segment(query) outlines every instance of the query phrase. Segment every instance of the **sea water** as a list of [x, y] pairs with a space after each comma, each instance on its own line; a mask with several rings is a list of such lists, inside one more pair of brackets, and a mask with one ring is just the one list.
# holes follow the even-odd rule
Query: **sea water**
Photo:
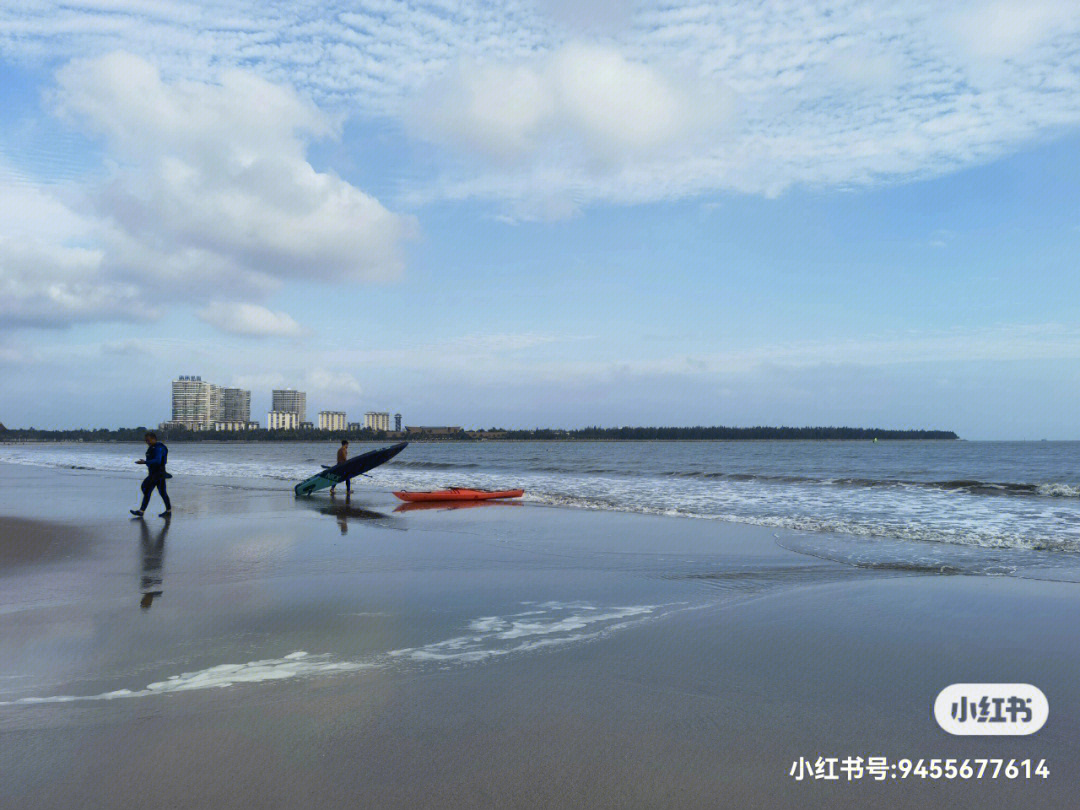
[[[622, 511], [739, 522], [834, 535], [981, 548], [1080, 553], [1080, 442], [822, 442], [800, 441], [724, 442], [442, 442], [413, 442], [400, 456], [356, 482], [357, 489], [426, 489], [452, 487], [525, 488], [527, 501], [575, 508]], [[229, 481], [231, 485], [287, 489], [334, 459], [335, 442], [199, 442], [170, 442], [169, 470], [175, 475]], [[93, 470], [132, 471], [132, 459], [141, 456], [141, 445], [117, 443], [0, 444], [0, 462]], [[354, 442], [351, 456], [379, 446]]]

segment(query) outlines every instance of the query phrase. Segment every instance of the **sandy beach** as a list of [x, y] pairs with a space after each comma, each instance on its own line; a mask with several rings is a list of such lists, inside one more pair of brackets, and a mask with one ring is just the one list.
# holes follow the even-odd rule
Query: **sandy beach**
[[[360, 488], [353, 498], [295, 500], [288, 488], [179, 477], [169, 484], [177, 510], [172, 520], [129, 520], [139, 474], [0, 466], [0, 805], [6, 807], [976, 807], [1068, 806], [1078, 786], [1080, 603], [1074, 583], [849, 565], [793, 551], [798, 533], [722, 522], [524, 505], [402, 511], [387, 491]], [[951, 737], [932, 718], [933, 699], [945, 685], [968, 681], [1032, 682], [1050, 699], [1050, 721], [1031, 738]], [[799, 781], [789, 774], [794, 760], [820, 756], [1045, 758], [1049, 779]]]

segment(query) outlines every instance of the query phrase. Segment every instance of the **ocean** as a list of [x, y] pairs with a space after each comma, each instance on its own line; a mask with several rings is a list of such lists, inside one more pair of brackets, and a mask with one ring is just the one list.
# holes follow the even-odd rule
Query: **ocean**
[[[574, 508], [621, 511], [740, 522], [808, 532], [910, 543], [1068, 553], [1080, 553], [1080, 442], [766, 442], [413, 442], [401, 455], [357, 484], [358, 489], [426, 489], [456, 486], [525, 488], [527, 501]], [[287, 489], [334, 459], [335, 443], [261, 442], [173, 442], [168, 467], [175, 476], [207, 477], [207, 484]], [[91, 470], [137, 472], [131, 462], [142, 455], [142, 445], [116, 443], [74, 443], [70, 444], [0, 444], [0, 462]], [[370, 448], [353, 442], [352, 455]]]
[[[783, 807], [794, 759], [826, 750], [840, 756], [884, 756], [1001, 757], [1003, 740], [946, 735], [933, 722], [934, 699], [948, 683], [1031, 683], [1050, 697], [1052, 718], [1031, 749], [1013, 749], [1061, 768], [1078, 757], [1076, 669], [1080, 660], [1080, 547], [1075, 444], [907, 443], [417, 443], [358, 483], [353, 497], [293, 497], [292, 485], [334, 457], [335, 443], [173, 443], [169, 446], [175, 516], [130, 519], [142, 473], [140, 444], [5, 444], [0, 452], [0, 734], [1, 806], [33, 794], [32, 806], [128, 805], [168, 784], [171, 796], [217, 780], [198, 803], [219, 807], [235, 796], [283, 795], [303, 804], [322, 785], [334, 786], [319, 802], [340, 805], [344, 783], [363, 806], [445, 805], [447, 783], [507, 806], [533, 795], [544, 806], [652, 804], [711, 806], [732, 779], [715, 764], [754, 782], [731, 802]], [[524, 486], [529, 504], [411, 511], [388, 490], [455, 485]], [[1076, 779], [970, 783], [981, 804], [1023, 806], [1033, 788], [1048, 806], [1066, 806]], [[553, 774], [579, 774], [583, 785], [618, 770], [595, 794], [521, 792], [519, 768], [543, 787]], [[434, 773], [431, 792], [388, 801], [383, 785], [402, 785], [401, 763], [419, 762], [413, 785]], [[645, 792], [632, 780], [655, 771], [671, 781]], [[170, 762], [188, 783], [161, 772], [160, 751], [176, 751]], [[55, 802], [36, 800], [40, 785], [66, 787]], [[103, 778], [127, 762], [136, 782]], [[511, 786], [496, 794], [490, 774], [509, 774]], [[926, 783], [909, 806], [933, 803]], [[684, 802], [688, 782], [702, 789]]]

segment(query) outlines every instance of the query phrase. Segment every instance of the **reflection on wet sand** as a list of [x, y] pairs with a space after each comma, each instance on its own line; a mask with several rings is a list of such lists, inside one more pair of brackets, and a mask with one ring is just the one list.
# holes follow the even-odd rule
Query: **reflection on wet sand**
[[459, 501], [415, 502], [402, 504], [395, 509], [394, 513], [402, 513], [412, 511], [435, 510], [449, 510], [494, 507], [522, 507], [522, 503], [515, 501], [489, 500], [465, 500]]
[[145, 520], [138, 521], [141, 534], [141, 572], [140, 591], [142, 595], [139, 606], [143, 609], [150, 609], [154, 599], [162, 595], [163, 571], [165, 540], [170, 526], [171, 518], [166, 517], [160, 528], [153, 536]]
[[352, 505], [348, 496], [343, 503], [337, 499], [325, 500], [315, 498], [296, 501], [322, 514], [335, 517], [342, 535], [347, 534], [348, 530], [348, 521], [353, 520], [372, 520], [389, 519], [389, 515], [384, 513]]

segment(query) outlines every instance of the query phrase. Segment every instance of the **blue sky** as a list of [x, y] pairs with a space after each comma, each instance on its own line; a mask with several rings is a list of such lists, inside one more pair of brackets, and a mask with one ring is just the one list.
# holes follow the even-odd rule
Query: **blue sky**
[[539, 0], [494, 6], [464, 2], [359, 3], [346, 8], [113, 0], [52, 6], [38, 2], [0, 11], [0, 216], [0, 421], [12, 427], [151, 425], [169, 417], [169, 380], [183, 373], [252, 388], [254, 417], [264, 420], [271, 386], [308, 389], [309, 409], [400, 410], [408, 422], [524, 427], [638, 424], [842, 424], [955, 429], [966, 438], [1080, 438], [1074, 407], [1080, 393], [1080, 15], [1072, 3], [972, 1], [936, 11], [917, 3], [735, 3], [717, 7]]

